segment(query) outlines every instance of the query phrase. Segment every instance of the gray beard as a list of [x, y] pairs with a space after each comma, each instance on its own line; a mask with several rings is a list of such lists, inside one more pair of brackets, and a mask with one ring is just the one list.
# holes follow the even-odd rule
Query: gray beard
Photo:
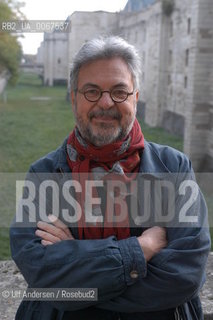
[[90, 125], [87, 127], [82, 126], [81, 123], [80, 118], [78, 122], [77, 121], [77, 126], [83, 138], [90, 142], [92, 144], [98, 147], [104, 146], [123, 139], [128, 133], [124, 132], [120, 126], [116, 129], [115, 128], [113, 133], [109, 133], [109, 128], [103, 128], [105, 127], [103, 124], [102, 129], [105, 129], [105, 133], [101, 135], [99, 134], [94, 134]]
[[[103, 134], [94, 134], [93, 130], [91, 125], [85, 126], [85, 125], [80, 115], [77, 114], [76, 105], [75, 108], [75, 114], [76, 124], [82, 137], [86, 140], [88, 141], [95, 146], [99, 147], [103, 146], [119, 141], [123, 140], [129, 133], [131, 131], [135, 118], [135, 116], [127, 122], [125, 127], [119, 126], [116, 128], [112, 130], [111, 126], [105, 123], [102, 124], [101, 129], [105, 131], [104, 132]], [[120, 121], [122, 116], [116, 111], [111, 110], [113, 111], [108, 110], [106, 111], [101, 110], [97, 112], [91, 112], [89, 117], [90, 121], [94, 115], [95, 114], [104, 115], [104, 113], [112, 116], [119, 121], [119, 119]], [[136, 107], [135, 109], [135, 114], [136, 112]]]

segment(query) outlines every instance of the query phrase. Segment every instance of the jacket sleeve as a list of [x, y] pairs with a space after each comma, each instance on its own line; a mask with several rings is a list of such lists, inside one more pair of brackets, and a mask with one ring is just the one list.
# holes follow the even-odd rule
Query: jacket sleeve
[[96, 288], [98, 291], [98, 301], [62, 301], [58, 302], [54, 301], [54, 306], [62, 310], [78, 310], [116, 297], [122, 294], [128, 286], [134, 284], [137, 280], [130, 277], [130, 270], [137, 270], [140, 278], [144, 277], [146, 271], [145, 260], [142, 252], [138, 243], [137, 238], [133, 237], [122, 241], [122, 246], [115, 238], [111, 237], [102, 240], [66, 240], [50, 246], [44, 247], [38, 238], [34, 235], [35, 229], [31, 228], [22, 228], [12, 225], [10, 231], [10, 236], [12, 256], [28, 284], [32, 288]]
[[[206, 204], [203, 195], [199, 189], [196, 199], [188, 210], [189, 215], [198, 217], [198, 223], [179, 225], [175, 221], [175, 227], [169, 226], [167, 229], [168, 246], [155, 255], [147, 264], [147, 272], [146, 276], [127, 288], [124, 293], [98, 306], [101, 308], [125, 312], [145, 312], [161, 310], [176, 307], [188, 301], [197, 296], [205, 280], [205, 268], [210, 247], [210, 238], [208, 224], [208, 216]], [[194, 174], [189, 160], [182, 157], [182, 161], [179, 173], [175, 175], [177, 184], [184, 179], [194, 181]], [[185, 196], [179, 195], [176, 198], [176, 214], [178, 214], [186, 201]]]
[[[98, 301], [54, 301], [54, 306], [59, 309], [64, 310], [77, 310], [109, 300], [122, 294], [128, 286], [132, 285], [138, 280], [130, 277], [131, 270], [137, 270], [139, 278], [144, 278], [146, 271], [146, 262], [136, 237], [132, 237], [122, 241], [118, 241], [113, 237], [97, 240], [66, 240], [46, 247], [41, 244], [40, 238], [35, 235], [36, 224], [28, 223], [28, 219], [31, 214], [30, 209], [24, 206], [23, 215], [23, 223], [17, 222], [17, 215], [12, 224], [10, 230], [10, 238], [12, 257], [16, 263], [28, 284], [32, 288], [97, 288], [98, 292]], [[31, 169], [26, 180], [31, 180], [30, 175], [36, 173]], [[20, 222], [20, 215], [18, 219]]]
[[170, 242], [167, 248], [163, 250], [153, 258], [150, 261], [147, 265], [147, 274], [143, 279], [139, 278], [137, 282], [128, 288], [118, 297], [114, 298], [107, 302], [99, 305], [100, 308], [123, 312], [147, 312], [173, 308], [186, 302], [197, 296], [205, 280], [204, 275], [206, 262], [209, 249], [209, 239], [208, 230], [191, 230], [183, 229], [176, 230], [172, 229], [167, 230], [168, 238], [174, 238]]

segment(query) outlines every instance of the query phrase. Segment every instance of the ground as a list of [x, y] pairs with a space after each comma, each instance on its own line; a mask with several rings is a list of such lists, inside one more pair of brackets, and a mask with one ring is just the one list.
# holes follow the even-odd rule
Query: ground
[[[1, 300], [0, 319], [5, 320], [14, 320], [15, 314], [21, 300], [19, 297], [11, 297], [12, 292], [17, 295], [19, 292], [18, 290], [26, 288], [26, 283], [23, 278], [21, 274], [16, 266], [12, 260], [8, 260], [6, 261], [0, 261], [0, 290]], [[205, 284], [201, 293], [201, 298], [204, 312], [205, 316], [205, 320], [213, 319], [213, 252], [211, 252], [209, 256], [207, 268], [207, 280]], [[5, 297], [9, 295], [9, 297]]]

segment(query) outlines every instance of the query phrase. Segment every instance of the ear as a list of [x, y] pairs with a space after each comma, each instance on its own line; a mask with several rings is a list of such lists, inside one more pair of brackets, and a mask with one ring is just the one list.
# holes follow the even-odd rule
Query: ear
[[72, 108], [74, 108], [75, 102], [75, 95], [74, 91], [71, 91], [70, 95], [70, 99], [72, 104]]
[[75, 102], [75, 95], [74, 91], [71, 91], [70, 96], [71, 103], [74, 104]]
[[136, 103], [138, 102], [139, 96], [139, 91], [136, 91], [135, 95]]

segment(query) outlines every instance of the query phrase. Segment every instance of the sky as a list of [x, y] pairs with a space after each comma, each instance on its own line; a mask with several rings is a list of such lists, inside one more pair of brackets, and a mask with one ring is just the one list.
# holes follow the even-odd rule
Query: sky
[[[21, 10], [25, 15], [28, 20], [64, 20], [71, 14], [75, 11], [95, 11], [102, 10], [112, 12], [121, 11], [125, 6], [128, 0], [60, 0], [56, 1], [52, 0], [25, 0], [25, 6]], [[43, 39], [43, 33], [23, 33], [21, 38], [18, 38], [22, 45], [23, 51], [26, 54], [36, 54], [39, 46]]]

